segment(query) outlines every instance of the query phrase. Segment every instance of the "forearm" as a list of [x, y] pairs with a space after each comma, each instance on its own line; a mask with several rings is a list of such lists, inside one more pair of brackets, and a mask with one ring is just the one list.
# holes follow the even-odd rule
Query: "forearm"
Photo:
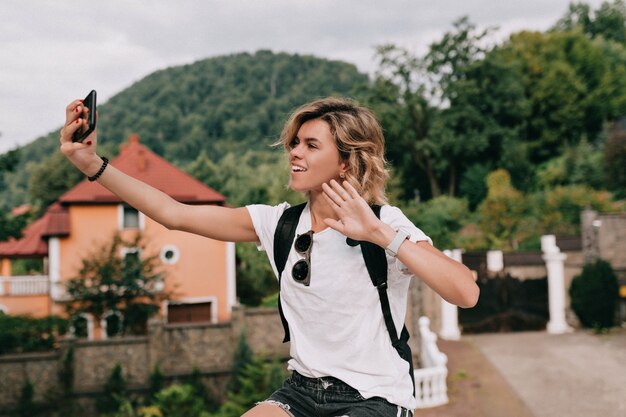
[[[109, 164], [96, 181], [102, 185], [130, 205], [154, 220], [168, 228], [173, 229], [177, 228], [176, 212], [175, 207], [180, 204], [166, 194], [159, 190], [122, 172]], [[103, 161], [100, 157], [96, 156], [86, 167], [80, 170], [87, 176], [92, 176], [97, 173], [101, 166]]]
[[478, 302], [479, 290], [472, 273], [465, 265], [450, 258], [433, 247], [429, 243], [424, 241], [416, 243], [406, 241], [400, 248], [398, 252], [398, 258], [412, 272], [447, 301], [461, 307], [470, 308]]
[[[479, 290], [472, 273], [465, 265], [450, 258], [425, 241], [414, 243], [407, 240], [400, 247], [396, 257], [412, 272], [447, 301], [461, 307], [473, 307], [478, 300]], [[392, 240], [397, 232], [383, 222], [373, 236], [374, 243], [385, 248]]]

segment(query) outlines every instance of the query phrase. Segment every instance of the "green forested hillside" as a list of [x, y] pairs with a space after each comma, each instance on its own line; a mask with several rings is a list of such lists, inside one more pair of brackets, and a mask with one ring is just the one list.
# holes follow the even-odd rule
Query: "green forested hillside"
[[[357, 87], [367, 84], [367, 76], [358, 72], [355, 65], [308, 56], [260, 51], [254, 54], [243, 53], [207, 59], [187, 65], [157, 71], [126, 89], [99, 106], [99, 138], [101, 153], [114, 156], [120, 143], [124, 142], [131, 133], [138, 133], [143, 144], [182, 168], [202, 154], [217, 162], [230, 152], [242, 153], [251, 150], [267, 150], [276, 139], [287, 116], [295, 107], [311, 99], [335, 94], [350, 95]], [[58, 134], [56, 130], [11, 154], [11, 169], [5, 171], [0, 199], [5, 207], [12, 207], [28, 201], [44, 206], [81, 178], [58, 154]], [[53, 171], [57, 178], [55, 187], [46, 183]], [[33, 175], [39, 179], [32, 184], [29, 195], [29, 181]], [[59, 129], [63, 121], [59, 119]]]

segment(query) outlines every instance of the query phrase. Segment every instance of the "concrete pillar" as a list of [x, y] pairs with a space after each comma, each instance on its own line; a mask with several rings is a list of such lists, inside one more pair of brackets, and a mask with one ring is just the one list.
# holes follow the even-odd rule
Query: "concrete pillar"
[[[458, 307], [450, 303], [443, 299], [441, 299], [441, 328], [439, 334], [442, 339], [451, 340], [459, 340], [461, 336], [458, 324]], [[453, 251], [445, 250], [444, 253], [449, 257], [459, 262], [462, 262], [462, 253], [461, 249], [454, 249]]]
[[545, 235], [541, 237], [541, 245], [543, 253], [543, 258], [546, 263], [548, 275], [549, 316], [549, 321], [547, 325], [547, 332], [553, 334], [559, 334], [568, 332], [572, 330], [567, 324], [565, 317], [565, 298], [564, 275], [564, 261], [567, 255], [560, 252], [560, 250], [556, 245], [555, 235]]
[[236, 283], [236, 256], [235, 243], [231, 242], [226, 242], [226, 259], [227, 281], [227, 303], [229, 315], [232, 314], [232, 308], [237, 304]]
[[503, 252], [499, 250], [492, 250], [487, 252], [486, 259], [488, 272], [496, 274], [501, 272], [504, 270], [503, 259]]
[[60, 269], [60, 241], [58, 237], [51, 237], [48, 242], [48, 270], [50, 285], [50, 295], [53, 301], [58, 301], [62, 299], [65, 294], [64, 288], [61, 282]]

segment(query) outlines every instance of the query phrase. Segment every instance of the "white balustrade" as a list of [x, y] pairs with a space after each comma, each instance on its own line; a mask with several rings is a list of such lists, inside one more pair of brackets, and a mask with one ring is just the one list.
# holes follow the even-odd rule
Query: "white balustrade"
[[448, 403], [447, 389], [446, 380], [448, 372], [447, 367], [447, 356], [439, 350], [436, 343], [437, 335], [429, 329], [430, 321], [427, 317], [420, 317], [419, 324], [421, 341], [420, 356], [422, 367], [414, 370], [415, 385], [416, 391], [417, 408], [425, 408], [439, 406]]
[[[3, 289], [2, 293], [7, 296], [40, 295], [47, 295], [49, 292], [49, 280], [48, 276], [42, 275], [29, 275], [27, 276], [8, 276], [0, 277], [0, 285]], [[8, 288], [5, 287], [5, 283], [8, 284]]]

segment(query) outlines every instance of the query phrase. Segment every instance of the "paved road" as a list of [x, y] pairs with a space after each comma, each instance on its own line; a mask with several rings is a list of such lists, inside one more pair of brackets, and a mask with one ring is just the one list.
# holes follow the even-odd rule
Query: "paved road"
[[626, 329], [616, 329], [607, 334], [597, 334], [581, 331], [560, 335], [550, 335], [545, 332], [531, 332], [464, 336], [463, 342], [476, 346], [495, 367], [535, 417], [626, 417]]

